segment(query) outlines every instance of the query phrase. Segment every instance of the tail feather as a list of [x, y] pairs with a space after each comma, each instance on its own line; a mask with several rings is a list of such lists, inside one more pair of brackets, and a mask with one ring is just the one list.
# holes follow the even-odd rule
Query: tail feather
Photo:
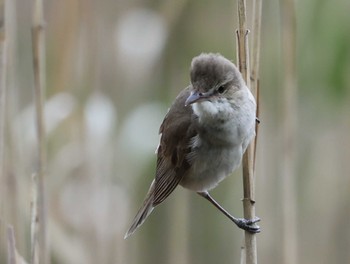
[[153, 181], [148, 192], [143, 204], [136, 215], [133, 221], [131, 226], [124, 236], [124, 240], [130, 236], [135, 232], [137, 228], [143, 224], [146, 219], [154, 209], [153, 203], [154, 195], [154, 181]]

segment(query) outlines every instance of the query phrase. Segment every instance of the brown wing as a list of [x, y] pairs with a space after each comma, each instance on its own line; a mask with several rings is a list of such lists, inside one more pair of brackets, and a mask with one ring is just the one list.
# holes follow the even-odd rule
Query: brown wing
[[161, 138], [157, 153], [158, 158], [157, 163], [156, 176], [141, 207], [136, 215], [130, 228], [126, 233], [125, 238], [133, 234], [138, 227], [143, 224], [145, 220], [152, 211], [154, 207], [160, 203], [169, 196], [171, 192], [175, 189], [190, 166], [185, 156], [190, 152], [190, 140], [195, 134], [194, 125], [196, 121], [192, 114], [192, 108], [189, 106], [185, 107], [185, 101], [190, 93], [189, 87], [181, 92], [168, 112], [160, 128]]
[[186, 172], [191, 167], [186, 158], [186, 156], [190, 150], [190, 140], [195, 134], [194, 126], [191, 120], [193, 118], [191, 106], [185, 106], [185, 102], [190, 93], [190, 87], [188, 87], [179, 94], [174, 103], [169, 110], [160, 128], [161, 138], [157, 153], [157, 157], [158, 155], [154, 191], [153, 207], [164, 201], [177, 186]]

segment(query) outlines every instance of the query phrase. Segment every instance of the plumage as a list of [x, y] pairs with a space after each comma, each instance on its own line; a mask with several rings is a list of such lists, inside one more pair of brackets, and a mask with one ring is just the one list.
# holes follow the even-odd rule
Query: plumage
[[186, 188], [202, 194], [213, 188], [235, 169], [239, 166], [244, 152], [255, 133], [255, 100], [246, 86], [236, 66], [228, 60], [218, 54], [202, 54], [192, 59], [191, 70], [191, 84], [178, 95], [165, 117], [160, 127], [159, 133], [161, 134], [160, 142], [157, 151], [157, 160], [156, 175], [143, 204], [136, 216], [131, 227], [126, 234], [125, 238], [129, 236], [140, 226], [155, 207], [166, 199], [179, 184]]

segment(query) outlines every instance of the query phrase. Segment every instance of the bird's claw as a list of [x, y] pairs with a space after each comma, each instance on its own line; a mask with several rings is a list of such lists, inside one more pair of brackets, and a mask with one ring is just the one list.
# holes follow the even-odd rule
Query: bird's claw
[[238, 227], [246, 231], [253, 233], [258, 233], [262, 230], [260, 228], [256, 223], [260, 221], [260, 218], [256, 217], [254, 219], [250, 219], [238, 218], [236, 223]]

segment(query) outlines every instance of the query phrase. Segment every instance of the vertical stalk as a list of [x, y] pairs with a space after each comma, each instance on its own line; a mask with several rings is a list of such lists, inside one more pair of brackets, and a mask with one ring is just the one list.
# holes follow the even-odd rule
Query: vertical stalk
[[[260, 33], [255, 36], [253, 48], [254, 51], [253, 56], [253, 76], [255, 79], [253, 81], [253, 87], [251, 87], [250, 64], [249, 58], [248, 37], [249, 30], [247, 29], [246, 2], [245, 0], [238, 0], [238, 19], [239, 27], [237, 31], [238, 56], [238, 63], [239, 69], [248, 87], [250, 87], [256, 99], [257, 96], [257, 75], [259, 69], [258, 65], [259, 61], [258, 54], [259, 56], [259, 43]], [[242, 164], [243, 168], [243, 201], [244, 217], [247, 219], [255, 219], [255, 189], [254, 182], [255, 144], [250, 144], [243, 156]], [[246, 264], [257, 264], [257, 248], [256, 235], [245, 231], [245, 246], [243, 251], [246, 256], [240, 260], [245, 259]], [[257, 29], [255, 26], [255, 31], [259, 32], [260, 28], [259, 24]], [[257, 15], [260, 11], [254, 13]], [[259, 16], [256, 20], [260, 20]]]
[[244, 0], [238, 0], [238, 19], [239, 27], [237, 31], [238, 54], [238, 63], [239, 69], [242, 75], [248, 86], [249, 88], [250, 84], [250, 78], [249, 67], [250, 69], [249, 60], [248, 37], [249, 30], [247, 29], [246, 14], [246, 1]]
[[[6, 6], [4, 6], [1, 11], [4, 11], [0, 15], [0, 19], [2, 18], [4, 22], [0, 27], [0, 182], [1, 186], [5, 184], [4, 175], [5, 171], [4, 168], [4, 164], [5, 134], [5, 124], [6, 102], [6, 82], [7, 70], [6, 72], [7, 66], [7, 48], [5, 20], [5, 10]], [[1, 193], [4, 193], [3, 190], [1, 190]], [[2, 4], [5, 5], [6, 1]]]
[[296, 166], [295, 162], [296, 154], [296, 126], [297, 104], [296, 100], [297, 96], [296, 52], [296, 22], [294, 0], [281, 0], [281, 6], [282, 38], [282, 54], [284, 74], [283, 87], [282, 109], [283, 113], [282, 120], [282, 130], [283, 136], [281, 164], [282, 184], [281, 188], [282, 192], [283, 204], [283, 263], [287, 264], [298, 263], [297, 254], [297, 240], [296, 189], [295, 174]]
[[[251, 80], [250, 88], [252, 93], [256, 99], [257, 107], [257, 112], [256, 116], [259, 117], [259, 99], [260, 69], [260, 50], [261, 28], [262, 4], [262, 0], [254, 0], [253, 3], [252, 31], [252, 47], [251, 52], [252, 56], [251, 61], [251, 69], [250, 82]], [[255, 174], [255, 167], [256, 151], [258, 136], [258, 130], [259, 126], [256, 126], [256, 136], [254, 140], [254, 153], [253, 162], [254, 167], [253, 169]]]
[[[0, 26], [0, 216], [4, 217], [5, 213], [5, 209], [4, 209], [6, 198], [6, 190], [5, 186], [6, 182], [5, 173], [5, 134], [6, 102], [6, 98], [7, 62], [7, 32], [6, 21], [8, 14], [6, 16], [6, 10], [8, 10], [7, 2], [6, 0], [1, 3], [0, 8], [0, 20], [3, 20], [3, 22]], [[2, 250], [6, 248], [5, 244], [5, 236], [3, 228], [3, 224], [0, 218], [0, 254], [4, 253]]]
[[7, 229], [7, 235], [8, 255], [7, 264], [17, 264], [16, 257], [16, 251], [15, 238], [14, 233], [13, 226], [8, 226]]
[[45, 264], [49, 263], [49, 256], [47, 242], [47, 212], [45, 188], [46, 184], [45, 170], [46, 164], [45, 123], [44, 124], [45, 72], [45, 35], [44, 28], [43, 5], [43, 0], [35, 0], [34, 4], [33, 13], [32, 41], [33, 51], [34, 88], [35, 94], [36, 120], [36, 126], [38, 142], [38, 152], [37, 173], [38, 177], [37, 186], [37, 212], [33, 212], [38, 216], [33, 218], [35, 222], [34, 234], [32, 234], [33, 241], [32, 248], [32, 263], [35, 264], [37, 260], [41, 264]]
[[261, 20], [262, 4], [262, 0], [254, 0], [253, 2], [253, 6], [252, 29], [252, 47], [251, 52], [252, 56], [251, 61], [251, 84], [250, 89], [256, 99], [258, 95], [259, 71], [260, 73], [260, 47], [261, 25]]

